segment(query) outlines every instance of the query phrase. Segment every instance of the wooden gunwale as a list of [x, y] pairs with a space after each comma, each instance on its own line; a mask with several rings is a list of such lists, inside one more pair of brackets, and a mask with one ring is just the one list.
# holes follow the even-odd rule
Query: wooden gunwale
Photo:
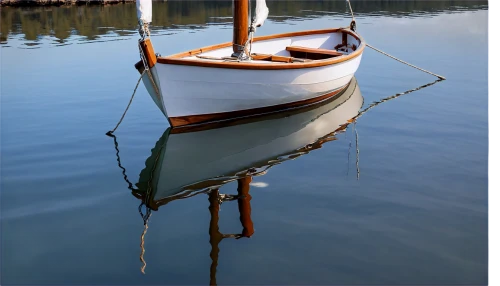
[[366, 45], [365, 42], [359, 35], [352, 31], [344, 28], [335, 28], [331, 29], [313, 30], [262, 36], [254, 38], [254, 42], [287, 37], [292, 37], [323, 34], [341, 32], [348, 34], [360, 41], [360, 45], [355, 51], [350, 54], [322, 60], [316, 60], [309, 62], [277, 63], [235, 62], [193, 60], [184, 58], [223, 48], [231, 47], [233, 43], [229, 42], [205, 47], [184, 52], [165, 57], [158, 57], [157, 62], [161, 64], [184, 65], [191, 66], [219, 68], [236, 69], [259, 70], [271, 70], [292, 69], [311, 68], [332, 65], [353, 59], [361, 55]]

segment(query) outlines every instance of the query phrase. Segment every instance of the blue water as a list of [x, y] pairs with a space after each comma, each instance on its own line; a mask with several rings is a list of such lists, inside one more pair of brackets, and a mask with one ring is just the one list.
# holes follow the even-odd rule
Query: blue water
[[[255, 232], [250, 239], [225, 239], [220, 243], [216, 276], [218, 284], [340, 284], [427, 285], [452, 284], [487, 285], [488, 161], [488, 90], [487, 85], [488, 7], [458, 3], [449, 9], [415, 11], [394, 1], [394, 9], [402, 13], [389, 13], [372, 5], [357, 18], [359, 32], [369, 44], [423, 68], [445, 76], [447, 80], [377, 105], [320, 149], [271, 168], [267, 174], [254, 178], [251, 205]], [[101, 34], [82, 35], [78, 27], [65, 27], [64, 12], [56, 18], [68, 36], [56, 36], [47, 28], [31, 28], [45, 18], [33, 16], [32, 22], [18, 20], [21, 15], [32, 15], [30, 10], [2, 7], [2, 16], [13, 14], [9, 35], [2, 28], [1, 61], [1, 285], [24, 284], [106, 285], [111, 284], [205, 284], [210, 283], [209, 203], [206, 194], [171, 202], [152, 213], [145, 241], [146, 274], [141, 274], [140, 245], [143, 221], [137, 210], [141, 201], [132, 195], [117, 164], [113, 139], [104, 135], [120, 118], [139, 76], [133, 65], [139, 59], [134, 26], [105, 26]], [[153, 147], [169, 125], [141, 84], [126, 118], [116, 133], [121, 161], [131, 182], [136, 183]], [[432, 77], [367, 49], [356, 75], [366, 107], [378, 100], [435, 81]], [[174, 27], [166, 24], [153, 30], [152, 40], [157, 51], [164, 55], [231, 40], [233, 30], [223, 17], [203, 23], [193, 20], [193, 26]], [[315, 6], [316, 11], [295, 11], [294, 17], [283, 17], [283, 11], [276, 12], [258, 31], [258, 35], [349, 25], [345, 14], [329, 14]], [[235, 233], [241, 229], [237, 202], [226, 202], [221, 206], [219, 226], [222, 233]], [[220, 193], [236, 194], [236, 182], [221, 186]], [[356, 134], [358, 138], [359, 180], [357, 175], [355, 146]], [[123, 6], [106, 6], [108, 13]], [[34, 39], [24, 30], [35, 29]], [[81, 12], [94, 8], [81, 6]], [[66, 7], [52, 7], [52, 12]]]

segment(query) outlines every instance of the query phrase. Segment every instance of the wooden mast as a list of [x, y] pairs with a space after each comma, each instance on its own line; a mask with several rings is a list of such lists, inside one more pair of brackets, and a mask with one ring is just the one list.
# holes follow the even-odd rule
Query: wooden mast
[[248, 0], [233, 0], [233, 56], [237, 56], [244, 52], [244, 46], [248, 38], [248, 33], [249, 21], [248, 17], [249, 13], [249, 5]]

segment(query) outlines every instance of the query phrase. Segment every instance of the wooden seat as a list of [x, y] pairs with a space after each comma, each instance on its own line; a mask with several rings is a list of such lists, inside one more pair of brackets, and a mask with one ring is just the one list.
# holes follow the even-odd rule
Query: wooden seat
[[334, 56], [341, 56], [345, 54], [333, 50], [314, 48], [295, 46], [289, 46], [285, 48], [287, 51], [292, 52], [306, 53], [317, 54], [327, 55]]
[[257, 54], [255, 53], [251, 55], [251, 56], [253, 60], [269, 61], [276, 62], [290, 63], [297, 62], [305, 62], [310, 61], [310, 60], [291, 57], [280, 56], [269, 54]]

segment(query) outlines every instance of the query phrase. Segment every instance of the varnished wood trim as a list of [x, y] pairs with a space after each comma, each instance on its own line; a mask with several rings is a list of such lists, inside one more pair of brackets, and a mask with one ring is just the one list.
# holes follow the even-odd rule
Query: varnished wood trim
[[141, 46], [144, 54], [146, 58], [149, 68], [152, 68], [157, 62], [157, 58], [155, 54], [153, 46], [149, 38], [141, 42], [140, 43]]
[[253, 60], [260, 60], [278, 62], [283, 62], [287, 63], [296, 62], [303, 62], [310, 61], [312, 60], [292, 57], [278, 56], [270, 54], [252, 54], [251, 56]]
[[252, 54], [251, 56], [253, 60], [271, 60], [273, 55], [271, 54]]
[[332, 92], [313, 98], [294, 102], [271, 106], [244, 110], [209, 114], [174, 117], [169, 117], [174, 132], [176, 127], [180, 127], [190, 125], [197, 125], [212, 122], [228, 120], [242, 118], [259, 115], [272, 113], [280, 111], [318, 103], [326, 100], [342, 92], [347, 86], [346, 85]]
[[365, 47], [365, 42], [361, 37], [352, 31], [339, 28], [333, 29], [313, 30], [263, 36], [254, 38], [254, 42], [287, 37], [295, 37], [299, 36], [323, 34], [339, 32], [349, 34], [360, 41], [360, 47], [350, 54], [322, 60], [318, 60], [307, 62], [293, 62], [288, 64], [278, 63], [270, 63], [240, 62], [230, 62], [204, 61], [188, 59], [183, 59], [186, 57], [193, 56], [202, 53], [223, 48], [230, 47], [232, 43], [225, 43], [206, 47], [165, 57], [158, 57], [158, 63], [165, 64], [182, 65], [219, 68], [261, 70], [290, 69], [311, 68], [325, 66], [335, 64], [356, 58], [361, 55]]
[[280, 56], [274, 55], [271, 57], [271, 61], [274, 62], [278, 62], [291, 63], [293, 62], [293, 58], [292, 57]]
[[324, 49], [320, 49], [296, 46], [289, 46], [285, 48], [287, 51], [298, 52], [308, 53], [319, 54], [323, 54], [335, 56], [341, 56], [345, 54], [332, 50]]
[[291, 57], [282, 56], [278, 56], [270, 54], [252, 54], [252, 59], [257, 60], [269, 61], [276, 62], [290, 63], [293, 62], [293, 58]]

